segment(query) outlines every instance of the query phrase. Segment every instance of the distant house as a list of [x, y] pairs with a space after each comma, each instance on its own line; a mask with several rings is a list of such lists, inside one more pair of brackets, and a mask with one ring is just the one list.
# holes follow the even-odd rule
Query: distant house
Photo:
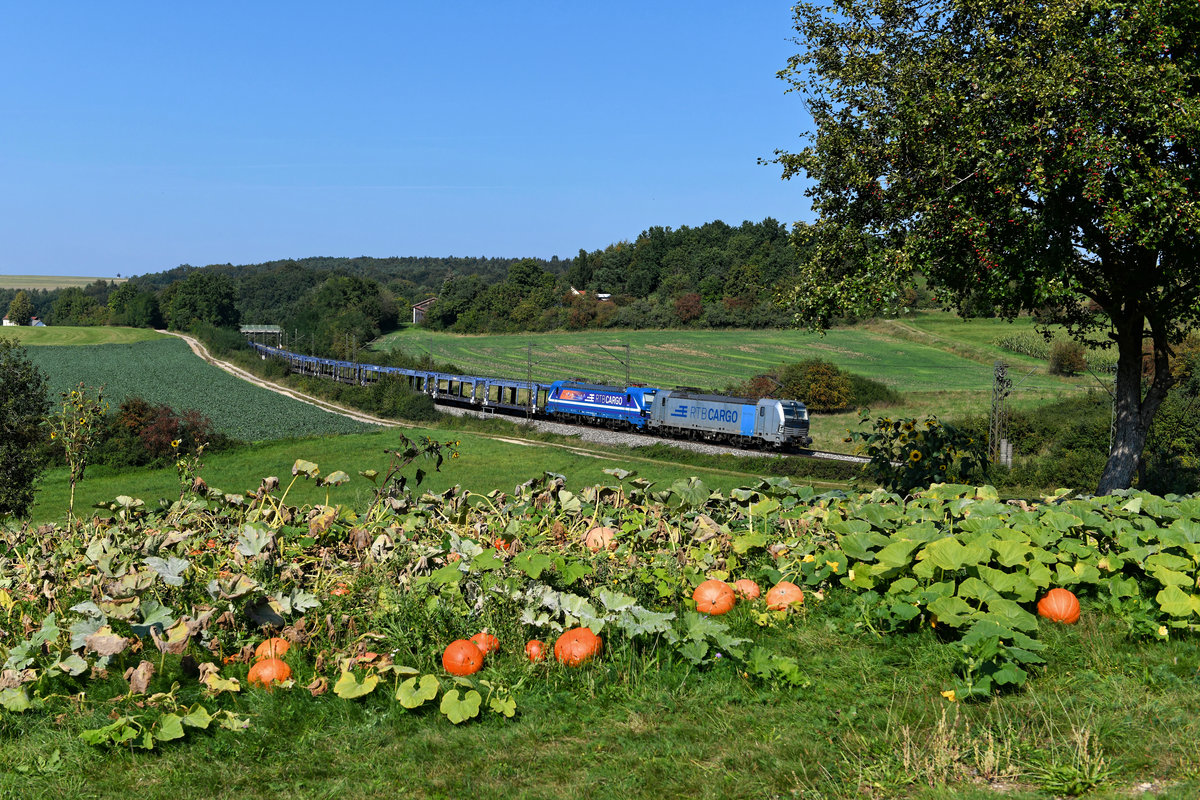
[[[611, 300], [611, 293], [597, 292], [593, 294], [599, 302], [606, 302]], [[587, 290], [578, 290], [572, 286], [570, 288], [572, 295], [579, 296], [587, 296]]]
[[427, 311], [436, 301], [437, 297], [431, 297], [412, 306], [412, 320], [413, 324], [419, 324], [425, 317]]
[[5, 327], [12, 326], [16, 326], [16, 323], [10, 319], [6, 314], [3, 318], [2, 325]]
[[45, 327], [45, 324], [37, 317], [35, 316], [31, 318], [30, 326], [37, 327]]

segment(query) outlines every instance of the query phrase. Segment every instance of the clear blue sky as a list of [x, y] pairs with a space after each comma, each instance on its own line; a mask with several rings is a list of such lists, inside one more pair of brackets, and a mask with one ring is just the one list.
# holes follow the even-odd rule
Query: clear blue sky
[[755, 163], [778, 148], [796, 149], [809, 122], [800, 102], [775, 75], [794, 51], [787, 0], [543, 2], [92, 2], [7, 2], [0, 34], [0, 105], [0, 274], [126, 275], [160, 271], [182, 264], [243, 263], [310, 256], [570, 256], [637, 236], [649, 226], [695, 226], [718, 218], [733, 225], [770, 216], [787, 223], [811, 217], [801, 183], [781, 181], [778, 168]]

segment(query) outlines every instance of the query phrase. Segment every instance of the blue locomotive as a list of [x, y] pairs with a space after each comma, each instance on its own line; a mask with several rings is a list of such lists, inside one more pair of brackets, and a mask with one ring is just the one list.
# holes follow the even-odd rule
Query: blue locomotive
[[603, 425], [615, 429], [630, 429], [661, 436], [729, 443], [744, 447], [806, 448], [812, 441], [807, 408], [801, 401], [770, 399], [755, 400], [678, 389], [666, 390], [647, 387], [620, 387], [565, 380], [546, 383], [415, 370], [306, 356], [256, 343], [250, 344], [263, 358], [274, 357], [286, 361], [294, 372], [359, 384], [373, 382], [383, 375], [406, 376], [414, 390], [430, 395], [436, 401], [458, 403], [487, 412], [503, 411], [535, 415], [557, 420]]

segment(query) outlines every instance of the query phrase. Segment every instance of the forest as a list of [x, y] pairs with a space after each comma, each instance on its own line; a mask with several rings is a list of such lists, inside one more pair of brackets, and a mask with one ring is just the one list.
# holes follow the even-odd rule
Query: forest
[[247, 323], [280, 325], [294, 334], [308, 353], [337, 353], [360, 346], [408, 319], [410, 305], [434, 296], [439, 298], [422, 323], [433, 329], [467, 333], [538, 331], [593, 328], [770, 327], [786, 323], [786, 316], [772, 300], [778, 287], [795, 276], [801, 256], [789, 241], [788, 227], [772, 218], [733, 227], [718, 220], [695, 227], [651, 227], [631, 241], [623, 241], [568, 259], [461, 257], [317, 257], [247, 265], [217, 264], [200, 267], [185, 265], [116, 282], [99, 279], [88, 286], [51, 290], [0, 290], [0, 307], [38, 317], [50, 325], [124, 325], [187, 330], [199, 322], [220, 327]]

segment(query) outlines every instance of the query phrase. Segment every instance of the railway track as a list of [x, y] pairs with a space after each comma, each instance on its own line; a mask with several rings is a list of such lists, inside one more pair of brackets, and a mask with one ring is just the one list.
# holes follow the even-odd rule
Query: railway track
[[[638, 448], [660, 443], [686, 450], [710, 454], [728, 454], [742, 456], [801, 457], [843, 461], [855, 463], [867, 463], [870, 459], [855, 455], [810, 449], [801, 449], [789, 452], [740, 448], [696, 440], [660, 438], [636, 433], [610, 430], [603, 428], [533, 419], [529, 422], [535, 430], [560, 435], [578, 437], [581, 441], [604, 445]], [[269, 390], [358, 421], [388, 427], [420, 427], [412, 424], [381, 418], [323, 400], [261, 378], [229, 362], [216, 358], [194, 337], [173, 332], [160, 331], [183, 339], [197, 356], [234, 376]], [[469, 405], [435, 401], [440, 410], [455, 415], [467, 415], [479, 417], [496, 416], [495, 412], [482, 412]], [[507, 419], [523, 419], [519, 414], [504, 414]]]

